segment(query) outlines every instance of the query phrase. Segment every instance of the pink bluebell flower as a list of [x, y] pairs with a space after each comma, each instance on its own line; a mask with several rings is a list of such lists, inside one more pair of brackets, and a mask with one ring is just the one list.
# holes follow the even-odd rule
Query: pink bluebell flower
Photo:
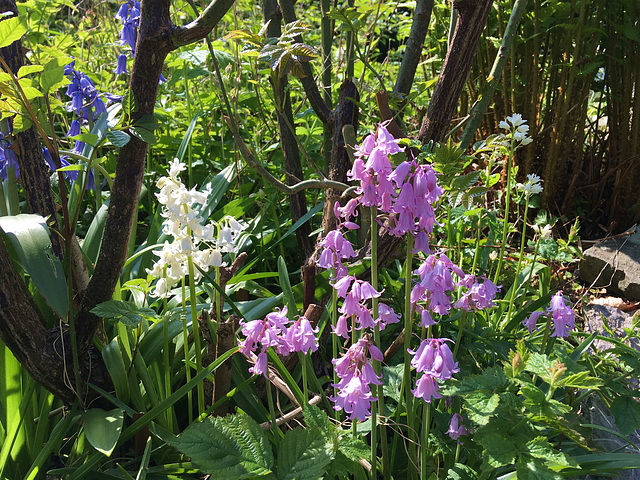
[[468, 432], [462, 423], [463, 418], [459, 413], [454, 413], [451, 419], [448, 431], [446, 433], [454, 440], [458, 440], [459, 437], [468, 434]]

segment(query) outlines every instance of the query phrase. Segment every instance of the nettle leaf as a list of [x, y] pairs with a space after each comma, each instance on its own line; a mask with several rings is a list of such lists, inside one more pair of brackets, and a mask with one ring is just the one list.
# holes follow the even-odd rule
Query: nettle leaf
[[551, 378], [551, 370], [555, 364], [555, 362], [549, 359], [546, 355], [542, 355], [537, 353], [532, 353], [529, 359], [526, 364], [525, 370], [538, 376], [546, 382], [550, 384]]
[[318, 430], [297, 428], [286, 433], [278, 451], [278, 480], [315, 480], [321, 478], [325, 472], [325, 468], [333, 459], [336, 453], [335, 442], [328, 442]]
[[144, 317], [154, 322], [157, 317], [154, 311], [148, 308], [138, 308], [135, 304], [128, 302], [116, 300], [112, 300], [102, 303], [93, 308], [90, 312], [104, 319], [113, 323], [120, 322], [129, 328], [136, 328]]
[[335, 437], [335, 432], [336, 428], [327, 414], [315, 405], [304, 404], [303, 413], [306, 425], [311, 429], [316, 431], [326, 439], [329, 440]]
[[494, 413], [500, 402], [500, 398], [498, 394], [485, 391], [476, 391], [465, 396], [465, 402], [464, 407], [470, 419], [480, 425], [485, 425], [490, 421], [490, 416]]
[[0, 22], [0, 48], [3, 48], [18, 40], [26, 33], [27, 29], [26, 25], [21, 17], [14, 17], [7, 19]]
[[558, 382], [559, 386], [579, 388], [582, 389], [595, 389], [604, 384], [602, 380], [598, 378], [590, 376], [588, 372], [585, 371], [570, 375], [569, 375]]
[[124, 420], [124, 411], [117, 409], [106, 411], [96, 408], [87, 411], [82, 414], [84, 429], [86, 437], [89, 442], [94, 448], [108, 457], [113, 451], [120, 437]]
[[201, 423], [195, 423], [183, 432], [172, 444], [178, 450], [191, 458], [202, 470], [217, 480], [237, 480], [272, 474], [274, 459], [272, 450], [265, 434], [255, 420], [244, 413], [224, 417], [208, 418]]
[[453, 468], [449, 469], [447, 473], [447, 480], [475, 480], [478, 476], [477, 472], [470, 467], [464, 464], [456, 463]]
[[565, 466], [565, 467], [578, 465], [573, 461], [563, 453], [555, 449], [548, 441], [546, 437], [540, 436], [526, 443], [527, 453], [533, 457], [542, 460], [547, 465], [551, 467], [558, 466]]
[[399, 364], [392, 367], [383, 366], [383, 391], [385, 396], [393, 399], [399, 403], [401, 394], [402, 380], [404, 366], [403, 364]]
[[501, 368], [497, 367], [492, 367], [485, 370], [482, 374], [474, 375], [467, 377], [461, 381], [456, 383], [452, 383], [443, 387], [442, 390], [443, 395], [464, 395], [481, 390], [485, 390], [491, 392], [496, 392], [505, 391], [510, 387], [511, 382], [506, 376]]
[[369, 445], [359, 438], [355, 438], [345, 432], [345, 436], [340, 439], [338, 446], [339, 451], [349, 459], [355, 462], [359, 462], [360, 460], [370, 458], [371, 450]]
[[629, 435], [639, 428], [640, 428], [640, 406], [635, 399], [628, 396], [621, 396], [614, 399], [610, 408], [615, 418], [615, 422], [623, 436]]
[[546, 467], [540, 463], [532, 459], [528, 460], [520, 459], [516, 465], [517, 480], [558, 480], [562, 478], [561, 476]]

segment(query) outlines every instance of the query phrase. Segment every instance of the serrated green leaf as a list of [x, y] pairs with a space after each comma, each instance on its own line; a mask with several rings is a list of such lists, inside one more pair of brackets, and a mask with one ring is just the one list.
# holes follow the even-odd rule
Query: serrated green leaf
[[627, 396], [619, 396], [613, 400], [610, 409], [614, 416], [616, 424], [623, 435], [629, 435], [640, 428], [640, 406], [636, 400]]
[[193, 462], [200, 466], [202, 471], [211, 475], [217, 480], [238, 480], [271, 474], [274, 462], [273, 454], [269, 443], [265, 434], [255, 420], [245, 414], [242, 413], [225, 417], [208, 418], [201, 423], [196, 423], [192, 425], [173, 441], [172, 445], [180, 451], [191, 458]]
[[492, 367], [487, 369], [481, 374], [470, 376], [457, 383], [452, 383], [443, 387], [443, 394], [450, 395], [463, 395], [474, 392], [478, 390], [485, 390], [490, 392], [507, 390], [511, 382], [506, 376], [501, 368], [497, 367]]
[[113, 451], [117, 443], [121, 433], [124, 419], [124, 412], [119, 409], [108, 411], [96, 408], [88, 410], [82, 414], [84, 429], [86, 437], [89, 442], [94, 448], [108, 457]]
[[575, 465], [575, 462], [570, 461], [566, 454], [555, 449], [548, 441], [546, 437], [539, 436], [526, 443], [526, 453], [540, 460], [550, 467], [559, 466], [570, 466]]
[[603, 381], [600, 379], [595, 377], [591, 377], [588, 372], [580, 372], [575, 374], [569, 375], [561, 379], [558, 383], [559, 386], [579, 388], [582, 389], [596, 389], [600, 386], [603, 385]]
[[17, 78], [19, 79], [24, 77], [32, 73], [37, 73], [43, 71], [44, 67], [41, 65], [25, 65], [21, 67], [20, 67], [17, 74]]
[[470, 467], [464, 464], [456, 463], [453, 468], [448, 470], [446, 480], [473, 480], [478, 478], [477, 472]]
[[542, 355], [537, 353], [532, 353], [529, 359], [526, 364], [525, 371], [535, 374], [542, 378], [545, 382], [550, 383], [551, 377], [550, 373], [551, 369], [555, 364], [555, 362], [549, 359], [546, 355]]
[[383, 392], [385, 396], [393, 399], [397, 402], [400, 402], [402, 383], [402, 379], [404, 366], [402, 363], [391, 367], [384, 366], [382, 369], [383, 377]]
[[161, 127], [161, 124], [158, 118], [154, 115], [144, 115], [139, 119], [134, 122], [133, 126], [143, 128], [150, 131], [153, 131]]
[[521, 458], [516, 465], [517, 479], [520, 480], [558, 480], [562, 478], [561, 476], [546, 467], [539, 462], [531, 459], [526, 460]]
[[334, 442], [327, 442], [321, 433], [314, 429], [307, 429], [297, 428], [286, 433], [280, 445], [278, 452], [278, 464], [277, 468], [279, 480], [315, 480], [322, 477], [326, 466], [334, 459], [336, 450]]
[[116, 147], [120, 148], [127, 144], [130, 140], [130, 135], [125, 132], [118, 130], [111, 130], [106, 133], [107, 139]]
[[499, 405], [500, 399], [499, 395], [497, 394], [485, 391], [478, 391], [469, 393], [465, 397], [465, 402], [464, 406], [469, 418], [480, 425], [486, 425], [490, 419], [490, 417]]
[[47, 303], [60, 318], [67, 319], [68, 297], [66, 280], [62, 266], [58, 257], [54, 255], [49, 235], [49, 230], [43, 217], [35, 214], [19, 214], [21, 215], [0, 217], [0, 228], [5, 234], [18, 256], [23, 267], [29, 274], [36, 287]]
[[327, 440], [329, 440], [335, 437], [335, 432], [336, 428], [327, 414], [315, 405], [305, 404], [303, 407], [303, 412], [305, 423], [309, 428], [317, 432]]
[[140, 140], [144, 142], [152, 145], [157, 143], [157, 139], [152, 132], [144, 128], [131, 126], [129, 128], [129, 132]]
[[26, 33], [27, 29], [26, 25], [21, 17], [13, 17], [8, 19], [0, 21], [0, 48], [3, 48], [18, 40]]
[[143, 318], [155, 319], [156, 315], [153, 310], [146, 308], [138, 308], [135, 304], [128, 302], [116, 300], [112, 300], [102, 303], [93, 308], [90, 312], [106, 320], [123, 323], [127, 328], [136, 328]]
[[339, 451], [352, 461], [357, 462], [363, 459], [367, 459], [371, 453], [370, 446], [360, 439], [347, 434], [349, 436], [345, 436], [339, 441], [338, 446]]

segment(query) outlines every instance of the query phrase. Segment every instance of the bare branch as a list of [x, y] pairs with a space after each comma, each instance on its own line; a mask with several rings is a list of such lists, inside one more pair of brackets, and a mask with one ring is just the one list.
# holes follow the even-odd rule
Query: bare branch
[[173, 49], [195, 42], [207, 36], [224, 16], [234, 3], [234, 0], [213, 0], [198, 17], [198, 18], [185, 26], [176, 28], [173, 37]]

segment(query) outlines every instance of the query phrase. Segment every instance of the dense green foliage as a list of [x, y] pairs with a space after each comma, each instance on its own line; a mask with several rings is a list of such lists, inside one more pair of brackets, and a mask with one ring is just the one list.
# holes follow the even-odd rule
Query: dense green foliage
[[[632, 187], [640, 177], [637, 165], [640, 70], [628, 60], [640, 41], [637, 6], [632, 1], [611, 5], [595, 0], [528, 4], [492, 100], [468, 149], [457, 144], [474, 103], [489, 90], [491, 67], [512, 14], [510, 2], [494, 3], [447, 139], [422, 145], [416, 140], [447, 53], [452, 15], [450, 2], [434, 2], [427, 38], [409, 95], [393, 94], [416, 3], [351, 2], [322, 11], [328, 2], [297, 2], [295, 12], [300, 22], [291, 21], [284, 1], [282, 11], [289, 25], [276, 26], [270, 2], [237, 1], [206, 40], [172, 50], [166, 59], [153, 115], [134, 117], [140, 106], [129, 88], [129, 74], [115, 74], [117, 58], [131, 49], [119, 43], [118, 2], [28, 0], [18, 4], [20, 15], [0, 22], [0, 46], [5, 47], [22, 38], [27, 62], [13, 77], [5, 64], [0, 75], [3, 148], [21, 131], [34, 127], [43, 146], [67, 159], [50, 178], [61, 229], [29, 209], [26, 170], [17, 178], [9, 165], [0, 185], [0, 227], [13, 269], [26, 286], [44, 326], [55, 333], [65, 356], [64, 382], [74, 399], [66, 403], [31, 378], [6, 341], [0, 349], [0, 479], [37, 478], [226, 478], [508, 478], [537, 479], [610, 474], [640, 466], [633, 445], [618, 452], [604, 452], [591, 439], [595, 428], [579, 416], [584, 400], [597, 394], [612, 410], [622, 439], [640, 426], [640, 408], [628, 381], [640, 373], [640, 354], [624, 341], [637, 337], [636, 331], [598, 352], [592, 343], [602, 336], [584, 334], [578, 314], [576, 329], [565, 338], [551, 336], [552, 316], [529, 332], [523, 324], [535, 311], [546, 310], [555, 293], [564, 291], [578, 310], [581, 299], [573, 293], [573, 279], [555, 267], [577, 261], [578, 215], [586, 216], [591, 234], [598, 223], [617, 221], [623, 227], [638, 214]], [[354, 130], [343, 129], [351, 162], [354, 148], [384, 118], [375, 95], [383, 89], [406, 137], [400, 143], [435, 170], [444, 192], [437, 203], [436, 224], [429, 243], [466, 272], [502, 285], [492, 308], [448, 311], [427, 329], [406, 308], [415, 270], [427, 256], [405, 252], [407, 239], [397, 242], [383, 268], [377, 269], [376, 230], [387, 219], [360, 207], [360, 229], [347, 235], [360, 254], [349, 265], [349, 273], [372, 282], [403, 320], [371, 335], [385, 359], [373, 365], [383, 376], [372, 420], [354, 421], [333, 408], [334, 359], [359, 338], [338, 345], [330, 333], [339, 315], [329, 272], [319, 269], [302, 283], [309, 248], [324, 231], [333, 212], [323, 209], [325, 198], [345, 180], [333, 175], [332, 132], [309, 102], [305, 81], [316, 80], [328, 109], [335, 107], [348, 80], [353, 79], [360, 98], [348, 98], [359, 110]], [[104, 321], [93, 338], [90, 362], [103, 365], [109, 379], [100, 384], [85, 372], [74, 338], [82, 294], [99, 258], [119, 153], [134, 138], [148, 144], [143, 181], [125, 263], [111, 299], [89, 310]], [[286, 306], [290, 321], [306, 313], [303, 299], [308, 289], [321, 308], [314, 319], [321, 345], [314, 354], [279, 355], [268, 349], [269, 379], [249, 373], [257, 359], [238, 353], [239, 327]], [[426, 337], [449, 338], [460, 372], [440, 384], [442, 398], [427, 403], [410, 396], [414, 378], [406, 348], [416, 349]], [[64, 68], [71, 62], [92, 81], [108, 111], [85, 121], [80, 134], [68, 135], [76, 116], [67, 88], [72, 78]], [[516, 111], [529, 121], [532, 144], [519, 144], [500, 122]], [[186, 26], [208, 3], [177, 0], [171, 3], [171, 21]], [[192, 219], [181, 238], [162, 223], [171, 217]], [[543, 174], [543, 194], [525, 192], [526, 174]], [[452, 414], [462, 415], [468, 435], [448, 436]], [[318, 180], [291, 196], [282, 189], [305, 180]], [[59, 245], [66, 232], [78, 237], [77, 251]], [[83, 277], [75, 268], [78, 256], [87, 268]], [[450, 294], [458, 301], [464, 290], [459, 284]], [[407, 158], [401, 153], [392, 157], [394, 167]], [[181, 191], [180, 201], [163, 193]]]

